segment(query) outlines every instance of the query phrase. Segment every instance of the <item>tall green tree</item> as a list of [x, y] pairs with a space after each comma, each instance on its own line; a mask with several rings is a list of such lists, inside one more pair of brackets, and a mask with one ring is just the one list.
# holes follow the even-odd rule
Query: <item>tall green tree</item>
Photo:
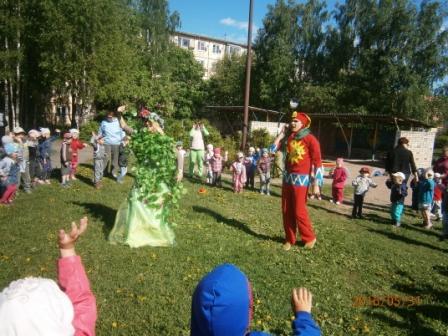
[[258, 32], [254, 47], [257, 63], [254, 69], [253, 83], [255, 84], [253, 88], [259, 94], [254, 103], [268, 108], [278, 109], [286, 105], [291, 97], [295, 95], [298, 85], [297, 80], [296, 45], [295, 41], [298, 33], [297, 20], [297, 8], [296, 3], [292, 0], [279, 0], [273, 5], [269, 5], [267, 14], [263, 20], [263, 26]]

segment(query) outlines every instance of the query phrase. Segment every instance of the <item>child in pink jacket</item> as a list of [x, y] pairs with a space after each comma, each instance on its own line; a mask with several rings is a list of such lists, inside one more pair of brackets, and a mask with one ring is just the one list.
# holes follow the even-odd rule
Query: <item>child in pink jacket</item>
[[230, 169], [233, 173], [233, 188], [235, 193], [241, 193], [243, 190], [244, 185], [246, 181], [246, 169], [244, 163], [244, 155], [241, 151], [237, 154], [237, 158], [235, 162], [233, 162]]
[[79, 228], [73, 221], [71, 230], [68, 234], [63, 230], [59, 230], [58, 239], [61, 257], [58, 261], [58, 274], [59, 286], [52, 280], [48, 279], [31, 277], [11, 282], [0, 294], [0, 335], [5, 336], [57, 336], [94, 336], [97, 314], [95, 297], [91, 291], [88, 279], [80, 258], [75, 252], [75, 244], [78, 238], [85, 232], [88, 223], [87, 216], [80, 220]]
[[336, 167], [333, 172], [332, 175], [333, 180], [332, 187], [332, 195], [333, 199], [331, 200], [330, 201], [338, 205], [342, 203], [343, 201], [343, 197], [345, 182], [346, 181], [348, 176], [346, 168], [343, 167], [343, 159], [341, 158], [337, 158], [336, 163]]

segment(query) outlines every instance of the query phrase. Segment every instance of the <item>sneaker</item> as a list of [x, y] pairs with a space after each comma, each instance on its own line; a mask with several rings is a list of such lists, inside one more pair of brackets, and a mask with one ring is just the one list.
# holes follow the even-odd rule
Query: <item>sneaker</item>
[[329, 202], [331, 203], [335, 203], [332, 198], [331, 200], [330, 198]]
[[270, 196], [270, 192], [267, 192], [266, 195], [269, 196]]
[[50, 180], [46, 180], [44, 181], [46, 185], [47, 184], [50, 185], [51, 183], [51, 181]]
[[430, 229], [434, 226], [432, 224], [428, 224], [423, 227], [426, 229]]
[[338, 201], [334, 203], [337, 205], [339, 205], [342, 204]]
[[360, 219], [364, 219], [366, 218], [362, 215], [358, 215], [358, 218]]
[[95, 189], [100, 189], [102, 187], [101, 182], [96, 182], [94, 185]]
[[401, 225], [401, 223], [400, 222], [396, 222], [395, 225], [395, 227], [400, 227]]
[[28, 194], [31, 194], [33, 192], [29, 189], [25, 189], [24, 192]]
[[311, 241], [304, 244], [304, 248], [307, 249], [313, 249], [317, 240], [316, 237], [315, 239]]
[[283, 250], [288, 251], [291, 249], [291, 244], [288, 242], [287, 242], [283, 244]]

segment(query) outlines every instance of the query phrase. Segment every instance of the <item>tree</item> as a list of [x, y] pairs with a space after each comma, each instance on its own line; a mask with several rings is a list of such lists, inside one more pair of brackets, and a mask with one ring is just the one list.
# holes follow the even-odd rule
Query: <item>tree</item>
[[254, 90], [259, 94], [255, 99], [255, 103], [267, 108], [278, 109], [284, 106], [294, 94], [297, 90], [296, 74], [297, 74], [296, 52], [297, 22], [297, 7], [293, 0], [278, 0], [274, 6], [268, 5], [268, 12], [263, 20], [263, 27], [259, 30], [256, 41], [254, 45], [254, 49], [256, 56], [256, 65], [254, 69], [253, 83], [255, 83]]

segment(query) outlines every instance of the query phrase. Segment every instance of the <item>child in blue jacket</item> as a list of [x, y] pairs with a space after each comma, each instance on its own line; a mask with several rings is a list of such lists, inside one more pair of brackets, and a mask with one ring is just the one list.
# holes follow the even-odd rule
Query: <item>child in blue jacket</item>
[[[232, 264], [222, 264], [203, 277], [197, 286], [192, 298], [191, 331], [191, 336], [260, 336], [269, 334], [262, 332], [253, 332], [249, 331], [251, 319], [253, 315], [253, 302], [250, 282], [244, 273]], [[311, 317], [312, 295], [306, 288], [293, 289], [292, 302], [295, 319], [292, 323], [293, 335], [298, 336], [321, 336], [320, 329]]]
[[390, 199], [391, 203], [391, 217], [394, 225], [398, 228], [401, 224], [401, 218], [404, 208], [404, 201], [407, 194], [407, 185], [404, 183], [405, 177], [404, 173], [400, 172], [392, 173], [392, 179], [386, 181], [386, 184], [389, 189], [391, 189]]
[[419, 182], [418, 192], [419, 198], [419, 210], [421, 211], [425, 228], [429, 229], [433, 226], [431, 222], [431, 209], [432, 207], [435, 183], [433, 179], [434, 177], [434, 173], [432, 169], [428, 168], [425, 172], [425, 178]]

